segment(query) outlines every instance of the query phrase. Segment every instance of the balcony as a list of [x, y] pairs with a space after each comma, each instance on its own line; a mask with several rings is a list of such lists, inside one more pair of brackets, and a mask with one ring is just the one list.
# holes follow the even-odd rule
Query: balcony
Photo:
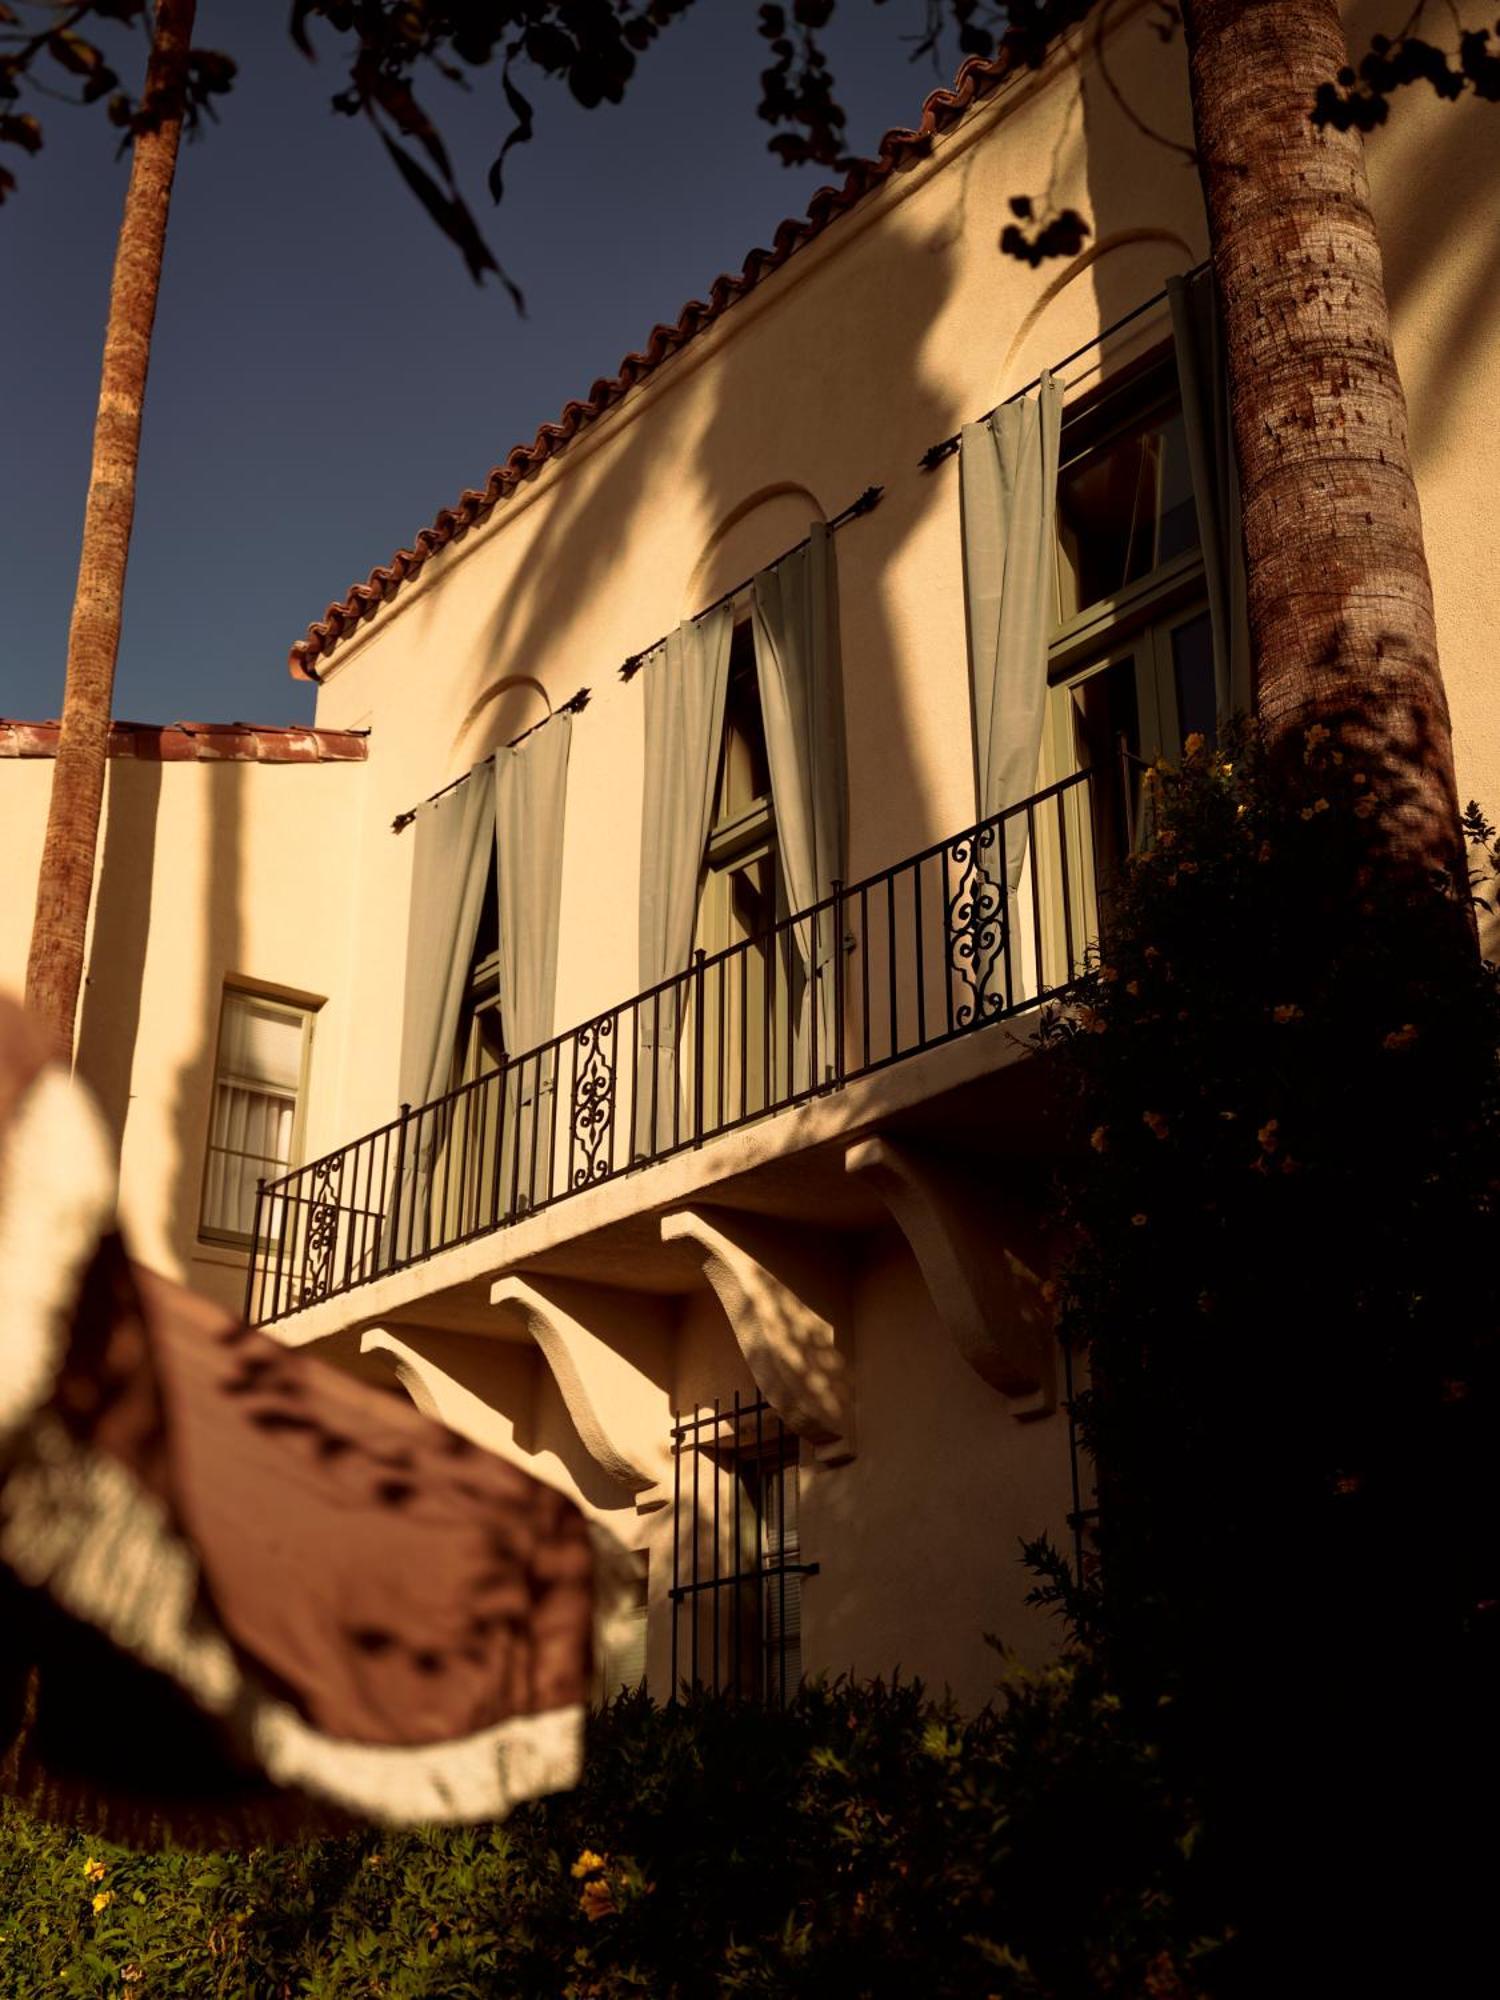
[[466, 1084], [263, 1186], [257, 1200], [245, 1309], [251, 1324], [270, 1325], [464, 1245], [505, 1232], [548, 1208], [717, 1139], [1039, 1008], [1076, 981], [1095, 930], [1096, 860], [1089, 773], [1080, 773], [827, 898], [718, 954], [697, 954], [689, 969]]

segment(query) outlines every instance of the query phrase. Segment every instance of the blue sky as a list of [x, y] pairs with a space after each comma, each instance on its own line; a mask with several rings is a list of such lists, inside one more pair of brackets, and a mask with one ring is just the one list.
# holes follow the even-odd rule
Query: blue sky
[[[341, 76], [333, 56], [309, 66], [286, 38], [284, 0], [202, 0], [197, 42], [231, 51], [242, 67], [220, 121], [181, 155], [157, 325], [115, 707], [128, 720], [307, 721], [312, 689], [287, 677], [286, 650], [311, 620], [603, 373], [795, 212], [828, 176], [779, 166], [754, 115], [764, 48], [755, 33], [756, 0], [704, 0], [647, 55], [623, 106], [581, 112], [558, 86], [538, 90], [538, 140], [512, 155], [505, 205], [490, 212], [482, 172], [509, 120], [497, 93], [433, 97], [494, 246], [526, 291], [530, 317], [519, 320], [498, 285], [475, 289], [456, 254], [400, 186], [371, 131], [328, 110]], [[0, 209], [0, 371], [8, 406], [0, 496], [0, 715], [38, 719], [59, 713], [112, 253], [127, 172], [101, 114], [45, 104], [46, 150], [19, 165], [20, 191]], [[938, 73], [909, 59], [922, 0], [845, 0], [832, 41], [855, 151], [871, 151], [887, 126], [913, 123]]]

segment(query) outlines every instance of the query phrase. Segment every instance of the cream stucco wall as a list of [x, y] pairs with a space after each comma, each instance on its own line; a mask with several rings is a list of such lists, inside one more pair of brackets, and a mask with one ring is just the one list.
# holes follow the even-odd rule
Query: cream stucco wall
[[[244, 1294], [244, 1254], [198, 1240], [198, 1215], [221, 995], [226, 979], [247, 980], [322, 1000], [315, 1022], [305, 1127], [308, 1148], [333, 1144], [339, 1134], [341, 1088], [355, 989], [349, 895], [360, 861], [365, 765], [171, 762], [114, 758], [109, 767], [85, 985], [79, 1015], [77, 1059], [121, 1142], [121, 1214], [135, 1253], [144, 1261], [239, 1309]], [[27, 758], [0, 767], [0, 851], [6, 854], [10, 888], [0, 938], [0, 986], [20, 991], [53, 763]]]

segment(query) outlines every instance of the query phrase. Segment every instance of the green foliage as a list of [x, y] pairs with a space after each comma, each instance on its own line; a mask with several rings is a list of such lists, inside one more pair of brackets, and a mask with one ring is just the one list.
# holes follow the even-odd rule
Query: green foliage
[[[1289, 1870], [1296, 1845], [1325, 1905], [1363, 1869], [1362, 1897], [1407, 1865], [1414, 1827], [1438, 1814], [1451, 1775], [1491, 1757], [1498, 1568], [1489, 1497], [1497, 1412], [1495, 1210], [1500, 1181], [1500, 993], [1450, 885], [1401, 879], [1372, 860], [1404, 801], [1323, 729], [1311, 730], [1302, 755], [1269, 766], [1249, 734], [1218, 753], [1195, 741], [1183, 767], [1150, 773], [1152, 843], [1128, 863], [1110, 906], [1101, 962], [1052, 1026], [1075, 1120], [1066, 1198], [1076, 1247], [1060, 1284], [1059, 1324], [1091, 1378], [1077, 1409], [1100, 1479], [1099, 1583], [1072, 1611], [1132, 1707], [1167, 1703], [1163, 1740], [1175, 1781], [1199, 1796], [1230, 1906], [1239, 1909], [1271, 1835]], [[1065, 1601], [1065, 1581], [1052, 1574], [1042, 1595]], [[1493, 838], [1471, 808], [1470, 840]]]
[[1088, 1663], [1073, 1659], [1039, 1674], [1006, 1668], [1002, 1700], [968, 1721], [912, 1684], [810, 1684], [784, 1715], [703, 1696], [664, 1710], [642, 1696], [623, 1697], [595, 1719], [583, 1786], [518, 1811], [503, 1826], [352, 1837], [230, 1855], [130, 1854], [0, 1808], [0, 1996], [109, 1996], [442, 2000], [499, 1994], [585, 2000], [736, 1995], [1004, 1996], [1008, 2000], [1087, 1995], [1193, 1995], [1207, 1946], [1191, 1938], [1194, 1819], [1167, 1789], [1151, 1735], [1134, 1728]]

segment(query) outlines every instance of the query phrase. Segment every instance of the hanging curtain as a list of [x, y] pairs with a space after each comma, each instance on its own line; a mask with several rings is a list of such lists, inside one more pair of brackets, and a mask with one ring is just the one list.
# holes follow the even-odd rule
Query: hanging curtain
[[[961, 432], [962, 535], [975, 743], [978, 818], [985, 819], [1025, 799], [1034, 792], [1047, 695], [1047, 644], [1056, 609], [1054, 552], [1061, 393], [1049, 375], [1043, 374], [1036, 394], [1010, 401]], [[1026, 856], [1025, 816], [1008, 829], [1005, 875], [1008, 894], [1014, 895]]]
[[[420, 808], [416, 818], [399, 1085], [401, 1101], [417, 1111], [449, 1090], [460, 1010], [469, 974], [494, 845], [495, 811], [489, 772], [480, 764], [453, 789]], [[400, 1178], [394, 1192], [388, 1239], [395, 1259], [422, 1253], [430, 1237], [433, 1156], [440, 1132], [437, 1117], [414, 1117], [407, 1125]]]
[[1212, 626], [1217, 707], [1220, 718], [1250, 710], [1252, 702], [1249, 628], [1237, 465], [1217, 301], [1211, 269], [1189, 278], [1169, 277], [1166, 286], [1172, 321], [1183, 416]]
[[[789, 909], [795, 913], [823, 901], [846, 876], [845, 756], [837, 615], [837, 588], [830, 533], [825, 523], [815, 522], [806, 543], [754, 578], [752, 595], [755, 659], [775, 813], [778, 851]], [[824, 911], [818, 920], [794, 926], [799, 978], [794, 1014], [796, 1054], [811, 1084], [832, 1074], [834, 1051], [833, 981], [826, 972], [838, 947], [833, 911]], [[812, 1048], [812, 991], [817, 991], [816, 1050]]]
[[[690, 963], [703, 859], [712, 810], [724, 719], [732, 629], [732, 610], [727, 604], [681, 626], [644, 659], [645, 741], [641, 855], [640, 974], [642, 992], [687, 969]], [[679, 1137], [677, 1048], [681, 1025], [678, 987], [639, 1007], [634, 1119], [636, 1155], [649, 1156]]]
[[506, 1053], [504, 1103], [500, 1127], [501, 1213], [513, 1213], [518, 1188], [525, 1208], [549, 1194], [552, 1156], [548, 1130], [556, 1063], [552, 1049], [530, 1059], [555, 1033], [555, 1001], [564, 822], [572, 715], [558, 715], [514, 748], [497, 750], [494, 768], [494, 815], [497, 863], [500, 994]]

